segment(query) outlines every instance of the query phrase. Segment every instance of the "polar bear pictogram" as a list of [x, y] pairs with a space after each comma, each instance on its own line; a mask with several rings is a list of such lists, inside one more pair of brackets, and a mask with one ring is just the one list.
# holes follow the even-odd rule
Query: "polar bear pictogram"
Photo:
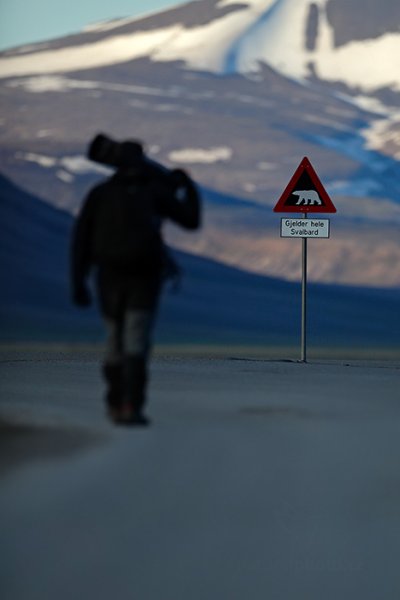
[[298, 196], [298, 200], [295, 205], [302, 205], [300, 204], [309, 205], [322, 205], [322, 202], [318, 194], [315, 190], [297, 190], [292, 192], [292, 195]]

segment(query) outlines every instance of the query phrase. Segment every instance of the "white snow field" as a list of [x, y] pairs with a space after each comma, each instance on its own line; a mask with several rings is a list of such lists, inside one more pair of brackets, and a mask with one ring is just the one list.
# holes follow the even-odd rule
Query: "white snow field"
[[[97, 356], [93, 354], [27, 353], [1, 354], [1, 419], [32, 426], [39, 440], [54, 430], [54, 441], [47, 446], [47, 458], [29, 458], [31, 439], [21, 429], [19, 453], [25, 449], [26, 461], [17, 467], [12, 460], [17, 446], [2, 436], [2, 481], [0, 500], [2, 558], [0, 573], [3, 600], [68, 600], [75, 598], [158, 600], [374, 600], [395, 600], [400, 597], [398, 558], [400, 554], [400, 363], [392, 361], [316, 361], [306, 364], [280, 360], [252, 359], [242, 355], [214, 357], [157, 356], [153, 359], [149, 409], [154, 426], [143, 430], [114, 428], [104, 420]], [[89, 448], [56, 458], [57, 445], [63, 444], [62, 431], [97, 440]]]

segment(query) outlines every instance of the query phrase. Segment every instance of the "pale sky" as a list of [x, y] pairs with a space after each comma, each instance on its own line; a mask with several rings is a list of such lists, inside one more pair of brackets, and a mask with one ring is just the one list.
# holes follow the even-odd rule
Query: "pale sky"
[[191, 0], [32, 0], [0, 0], [0, 50], [31, 43], [38, 42], [72, 33], [77, 33], [86, 25], [111, 18], [137, 16], [161, 10], [180, 4], [185, 4]]

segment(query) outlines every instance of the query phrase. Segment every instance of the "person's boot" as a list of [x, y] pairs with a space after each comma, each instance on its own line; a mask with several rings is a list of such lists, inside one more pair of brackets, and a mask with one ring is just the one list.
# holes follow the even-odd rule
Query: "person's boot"
[[105, 363], [102, 368], [102, 373], [107, 385], [107, 388], [105, 398], [108, 415], [114, 421], [117, 419], [122, 405], [124, 385], [123, 378], [124, 372], [122, 363]]
[[123, 377], [124, 383], [124, 395], [119, 413], [119, 423], [129, 425], [137, 425], [144, 426], [149, 425], [150, 421], [143, 413], [145, 403], [145, 399], [147, 380], [147, 367], [145, 358], [138, 356], [128, 356], [124, 361], [124, 373]]

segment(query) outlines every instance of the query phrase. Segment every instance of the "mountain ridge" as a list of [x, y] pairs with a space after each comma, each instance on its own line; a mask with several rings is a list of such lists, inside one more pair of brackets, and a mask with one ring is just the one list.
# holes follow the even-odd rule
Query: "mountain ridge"
[[69, 36], [58, 42], [48, 42], [48, 50], [39, 45], [39, 52], [35, 53], [33, 44], [28, 53], [8, 52], [0, 56], [0, 76], [7, 77], [22, 75], [78, 71], [147, 57], [155, 61], [183, 61], [186, 67], [219, 73], [233, 73], [249, 74], [260, 72], [259, 63], [267, 64], [282, 74], [302, 81], [314, 75], [325, 81], [342, 82], [352, 87], [372, 91], [387, 87], [399, 92], [400, 19], [392, 0], [383, 0], [386, 12], [380, 2], [380, 11], [370, 2], [363, 6], [363, 20], [343, 18], [343, 14], [354, 16], [359, 8], [355, 1], [329, 0], [253, 0], [249, 2], [228, 2], [213, 0], [202, 0], [177, 7], [140, 19], [115, 21], [110, 25], [99, 25], [74, 36]]

